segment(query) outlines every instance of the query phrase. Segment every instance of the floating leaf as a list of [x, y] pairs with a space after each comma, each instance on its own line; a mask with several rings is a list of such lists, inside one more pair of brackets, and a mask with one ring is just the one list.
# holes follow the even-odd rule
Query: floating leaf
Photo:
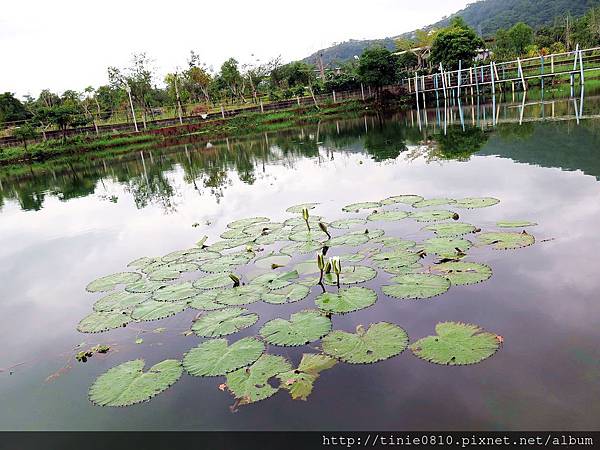
[[280, 253], [291, 255], [297, 254], [303, 254], [315, 252], [323, 247], [324, 244], [322, 242], [312, 241], [306, 241], [304, 242], [299, 242], [285, 246], [280, 249]]
[[290, 262], [291, 258], [288, 254], [279, 254], [272, 252], [270, 254], [256, 259], [255, 262], [255, 266], [262, 268], [270, 268], [274, 265], [282, 267], [286, 265]]
[[253, 363], [261, 356], [265, 349], [265, 344], [253, 337], [247, 337], [237, 341], [230, 345], [226, 339], [215, 339], [209, 340], [192, 349], [184, 355], [183, 362], [183, 366], [188, 373], [195, 376], [220, 376], [249, 365]]
[[528, 221], [501, 221], [496, 223], [497, 226], [503, 228], [520, 228], [534, 226], [538, 225], [537, 223]]
[[[344, 266], [341, 271], [340, 278], [340, 284], [356, 284], [365, 282], [377, 277], [377, 272], [373, 269], [367, 266], [357, 265], [353, 266]], [[330, 285], [337, 285], [337, 279], [335, 273], [324, 274], [323, 281], [324, 283]]]
[[268, 342], [274, 345], [289, 346], [300, 346], [319, 339], [328, 333], [331, 328], [331, 321], [317, 310], [307, 310], [292, 314], [289, 321], [280, 318], [274, 319], [268, 322], [260, 329], [259, 334]]
[[291, 284], [292, 280], [296, 280], [299, 276], [298, 272], [294, 270], [289, 272], [272, 272], [257, 276], [257, 277], [251, 280], [250, 284], [263, 286], [273, 290], [279, 289]]
[[262, 294], [262, 300], [267, 303], [274, 304], [282, 304], [296, 302], [301, 300], [308, 296], [310, 289], [309, 287], [299, 283], [295, 283], [279, 289], [275, 291], [266, 292]]
[[492, 276], [492, 269], [487, 265], [470, 262], [456, 262], [452, 261], [439, 264], [433, 266], [432, 270], [439, 273], [443, 276], [450, 280], [453, 285], [469, 285], [479, 283], [488, 279]]
[[259, 285], [246, 285], [244, 286], [238, 286], [222, 290], [216, 298], [216, 302], [226, 305], [235, 306], [253, 303], [261, 300], [262, 295], [266, 292], [266, 288]]
[[420, 272], [423, 268], [422, 264], [417, 263], [413, 263], [405, 266], [391, 267], [387, 267], [383, 269], [386, 272], [391, 274], [400, 275], [416, 273]]
[[99, 278], [93, 281], [87, 285], [86, 290], [89, 292], [104, 292], [112, 290], [120, 285], [129, 285], [141, 279], [141, 275], [139, 273], [131, 272], [121, 272]]
[[319, 273], [320, 271], [317, 264], [316, 260], [309, 260], [297, 264], [293, 267], [298, 273], [300, 275], [305, 275]]
[[394, 210], [390, 211], [381, 211], [375, 212], [366, 217], [371, 221], [396, 221], [401, 220], [408, 217], [408, 213], [404, 211], [398, 210]]
[[479, 235], [479, 241], [487, 245], [493, 245], [493, 249], [499, 249], [503, 250], [508, 249], [516, 249], [532, 245], [536, 242], [534, 236], [524, 232], [523, 233], [509, 232], [486, 232]]
[[218, 273], [209, 275], [199, 279], [193, 282], [193, 286], [198, 289], [213, 289], [222, 288], [233, 284], [232, 280], [229, 276], [229, 273]]
[[366, 331], [361, 327], [357, 329], [357, 333], [349, 333], [344, 331], [338, 330], [333, 331], [322, 339], [322, 345], [323, 351], [327, 354], [347, 363], [354, 364], [363, 364], [372, 363], [390, 358], [399, 354], [406, 349], [408, 342], [408, 337], [405, 331], [396, 325], [385, 322], [373, 323]]
[[185, 310], [188, 305], [184, 302], [149, 301], [136, 306], [132, 313], [131, 317], [135, 320], [142, 321], [148, 321], [157, 320], [172, 316]]
[[384, 252], [374, 255], [372, 259], [375, 265], [380, 268], [385, 269], [411, 265], [417, 262], [420, 258], [418, 254], [400, 248], [396, 248], [389, 252]]
[[239, 307], [229, 307], [224, 309], [209, 312], [203, 315], [193, 324], [192, 329], [198, 336], [207, 337], [218, 337], [235, 333], [241, 330], [249, 327], [255, 324], [259, 318], [257, 314], [249, 312], [247, 309]]
[[423, 211], [415, 212], [410, 213], [409, 217], [414, 219], [419, 222], [430, 222], [446, 220], [455, 217], [455, 213], [451, 211], [445, 210], [427, 210]]
[[362, 231], [360, 232], [354, 232], [334, 237], [326, 241], [325, 245], [330, 247], [335, 246], [340, 246], [344, 245], [349, 246], [355, 246], [363, 244], [369, 241], [369, 235]]
[[154, 292], [152, 296], [154, 300], [158, 301], [167, 302], [174, 302], [186, 299], [194, 296], [199, 293], [198, 289], [194, 287], [192, 282], [189, 281], [181, 283], [166, 286], [161, 288]]
[[200, 268], [198, 265], [191, 263], [172, 263], [162, 266], [156, 270], [148, 274], [148, 279], [152, 281], [162, 281], [173, 280], [179, 278], [180, 274], [184, 272], [191, 272], [196, 271]]
[[141, 338], [139, 338], [135, 340], [135, 343], [138, 344], [138, 345], [143, 343], [145, 341]]
[[455, 237], [460, 236], [474, 232], [476, 229], [476, 227], [472, 225], [467, 223], [456, 222], [454, 223], [441, 223], [429, 225], [424, 228], [426, 230], [432, 231], [436, 234], [441, 237]]
[[318, 354], [303, 354], [302, 359], [297, 369], [278, 374], [277, 377], [281, 382], [281, 387], [289, 391], [291, 396], [294, 400], [299, 399], [306, 400], [312, 391], [314, 383], [321, 372], [334, 366], [338, 361], [326, 355]]
[[443, 294], [450, 288], [450, 281], [444, 277], [432, 274], [407, 274], [396, 276], [390, 280], [396, 284], [382, 286], [382, 291], [387, 295], [395, 298], [404, 299], [422, 299], [429, 298]]
[[387, 236], [383, 236], [372, 240], [373, 243], [381, 244], [385, 247], [391, 247], [395, 249], [393, 250], [400, 249], [408, 249], [413, 247], [416, 245], [416, 241], [402, 239], [397, 237]]
[[247, 245], [254, 242], [255, 238], [250, 236], [246, 237], [237, 239], [227, 239], [219, 241], [215, 243], [210, 246], [211, 251], [218, 252], [229, 249], [232, 249], [243, 245]]
[[234, 267], [245, 264], [254, 257], [255, 252], [243, 251], [223, 256], [218, 259], [206, 262], [199, 267], [202, 271], [214, 273], [225, 272], [230, 272]]
[[269, 222], [270, 220], [269, 218], [265, 217], [252, 217], [250, 218], [242, 219], [234, 221], [228, 224], [227, 227], [231, 229], [244, 228], [250, 225], [257, 223]]
[[191, 253], [179, 259], [178, 262], [186, 262], [203, 263], [201, 262], [217, 259], [222, 257], [221, 253], [204, 249], [201, 252]]
[[318, 207], [319, 203], [302, 203], [304, 204], [300, 204], [288, 207], [285, 212], [294, 213], [301, 213], [303, 209], [314, 209], [317, 205]]
[[377, 294], [373, 290], [362, 287], [352, 287], [345, 289], [341, 289], [337, 292], [326, 292], [321, 294], [316, 298], [315, 303], [319, 309], [330, 313], [343, 314], [363, 309], [372, 305], [377, 301]]
[[95, 333], [107, 331], [113, 329], [122, 327], [129, 323], [132, 320], [127, 311], [109, 311], [107, 312], [93, 312], [80, 321], [77, 327], [78, 331], [85, 333]]
[[245, 232], [245, 228], [234, 228], [232, 229], [228, 229], [219, 236], [223, 239], [245, 239], [249, 237], [256, 238], [261, 233], [249, 234]]
[[187, 299], [188, 305], [193, 308], [201, 310], [210, 311], [224, 308], [224, 305], [216, 302], [216, 298], [221, 294], [221, 290], [214, 289], [212, 290], [204, 291], [198, 294], [193, 297]]
[[416, 202], [412, 204], [413, 207], [418, 208], [445, 205], [450, 204], [454, 204], [456, 200], [445, 198], [435, 198], [433, 199], [421, 200]]
[[151, 264], [156, 262], [160, 259], [159, 258], [151, 257], [142, 257], [130, 262], [127, 266], [127, 267], [141, 270], [142, 269]]
[[127, 406], [146, 401], [169, 388], [180, 378], [182, 371], [181, 362], [177, 360], [165, 360], [151, 367], [147, 372], [142, 372], [145, 365], [143, 359], [129, 361], [112, 368], [97, 378], [95, 382], [90, 388], [89, 397], [94, 404], [102, 406]]
[[153, 292], [162, 287], [166, 285], [162, 282], [158, 281], [153, 281], [142, 279], [129, 285], [124, 289], [128, 292], [135, 293], [149, 293]]
[[442, 257], [451, 258], [464, 255], [464, 253], [470, 249], [472, 245], [471, 242], [465, 239], [444, 237], [440, 237], [436, 238], [431, 238], [424, 241], [423, 246], [424, 250], [429, 254], [436, 254]]
[[415, 195], [409, 194], [411, 195], [402, 195], [389, 197], [381, 201], [381, 205], [388, 205], [400, 203], [410, 205], [423, 200], [423, 196]]
[[194, 255], [198, 253], [202, 253], [204, 251], [200, 248], [195, 247], [193, 248], [178, 250], [170, 253], [166, 255], [161, 258], [161, 262], [168, 263], [179, 261], [182, 258], [190, 255]]
[[352, 228], [356, 226], [362, 225], [367, 222], [363, 219], [357, 218], [353, 218], [349, 219], [345, 219], [335, 220], [328, 225], [332, 228], [339, 229], [348, 229]]
[[292, 241], [301, 242], [307, 242], [324, 241], [328, 239], [328, 235], [320, 230], [313, 230], [309, 231], [305, 229], [306, 230], [298, 231], [294, 232], [289, 235], [289, 239]]
[[145, 301], [150, 297], [146, 294], [124, 292], [120, 291], [103, 297], [93, 304], [94, 311], [103, 312], [118, 310], [125, 310]]
[[421, 339], [411, 344], [410, 348], [417, 357], [433, 363], [447, 365], [459, 365], [474, 364], [480, 362], [494, 354], [500, 345], [497, 335], [485, 332], [476, 325], [454, 322], [443, 322], [436, 325], [436, 336], [429, 336]]
[[354, 203], [347, 205], [342, 208], [342, 211], [347, 212], [358, 212], [363, 209], [372, 209], [380, 207], [382, 205], [378, 202], [361, 202], [357, 203]]
[[[283, 225], [290, 227], [302, 226], [306, 227], [306, 223], [302, 217], [294, 217], [285, 220]], [[314, 216], [310, 215], [308, 221], [311, 227], [318, 227], [318, 223], [321, 222], [323, 218], [320, 216]]]
[[242, 368], [227, 374], [227, 386], [240, 404], [247, 404], [259, 401], [267, 398], [275, 394], [279, 389], [270, 385], [268, 381], [279, 374], [291, 370], [291, 366], [289, 362], [281, 356], [267, 354], [263, 354], [257, 361], [247, 368]]
[[289, 235], [292, 231], [287, 227], [285, 227], [262, 235], [257, 238], [255, 242], [260, 245], [270, 245], [276, 242], [281, 241], [285, 241], [289, 240]]
[[347, 264], [351, 264], [359, 262], [380, 252], [375, 248], [365, 248], [359, 250], [354, 253], [343, 254], [338, 256], [341, 262]]
[[492, 206], [500, 202], [498, 199], [489, 197], [467, 197], [469, 198], [458, 199], [454, 204], [455, 207], [462, 208], [471, 209], [487, 207]]
[[267, 234], [272, 233], [283, 228], [285, 224], [281, 223], [271, 222], [265, 223], [256, 223], [243, 228], [244, 233], [250, 236], [258, 236]]

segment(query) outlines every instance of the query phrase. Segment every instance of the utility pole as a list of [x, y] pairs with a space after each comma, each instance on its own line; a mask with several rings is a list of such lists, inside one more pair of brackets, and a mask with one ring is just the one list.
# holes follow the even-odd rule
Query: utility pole
[[134, 107], [132, 99], [131, 90], [130, 86], [126, 83], [125, 84], [125, 88], [128, 94], [129, 99], [131, 108], [135, 131], [139, 133], [139, 131], [136, 119]]

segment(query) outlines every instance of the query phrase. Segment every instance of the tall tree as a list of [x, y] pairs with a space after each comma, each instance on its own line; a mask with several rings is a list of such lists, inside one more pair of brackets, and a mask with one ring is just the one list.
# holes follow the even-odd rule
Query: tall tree
[[431, 52], [431, 56], [432, 62], [436, 64], [442, 63], [445, 69], [456, 69], [461, 60], [464, 68], [471, 65], [473, 59], [477, 54], [477, 49], [484, 45], [482, 39], [476, 34], [474, 30], [467, 26], [462, 19], [459, 17], [454, 19], [449, 27], [441, 30], [437, 33], [432, 45]]

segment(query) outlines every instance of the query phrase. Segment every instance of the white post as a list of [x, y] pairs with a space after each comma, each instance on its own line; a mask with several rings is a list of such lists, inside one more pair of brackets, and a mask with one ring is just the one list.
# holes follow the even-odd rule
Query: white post
[[299, 107], [300, 105], [300, 100], [299, 96], [296, 96], [297, 104]]
[[583, 85], [585, 81], [584, 76], [584, 70], [582, 56], [582, 51], [580, 48], [579, 52], [579, 56], [580, 72], [580, 84]]
[[264, 113], [264, 108], [262, 99], [260, 99], [260, 107], [261, 113]]
[[520, 58], [517, 58], [518, 68], [518, 72], [519, 72], [523, 87], [523, 90], [526, 91], [527, 89], [521, 63]]
[[457, 97], [460, 98], [461, 92], [460, 92], [462, 77], [462, 62], [463, 61], [459, 60], [458, 74], [457, 79]]
[[177, 74], [175, 71], [174, 78], [175, 91], [176, 95], [177, 109], [180, 124], [183, 124], [182, 117], [182, 111], [181, 102], [178, 89]]
[[365, 97], [364, 88], [363, 84], [361, 82], [361, 92], [362, 100], [365, 101]]
[[490, 62], [490, 71], [491, 81], [492, 93], [495, 97], [495, 80], [494, 75], [493, 64], [494, 63]]
[[445, 100], [446, 98], [447, 100], [446, 83], [445, 75], [444, 73], [442, 64], [440, 63], [439, 69], [440, 69], [441, 76], [442, 80], [442, 86]]
[[333, 99], [333, 103], [336, 103], [336, 94], [334, 89], [332, 92]]
[[417, 110], [419, 109], [419, 105], [418, 90], [418, 77], [416, 71], [414, 77], [415, 93], [415, 94]]
[[222, 118], [225, 119], [225, 113], [223, 105], [221, 105], [221, 110]]
[[135, 115], [135, 112], [132, 99], [131, 93], [131, 89], [127, 83], [126, 86], [126, 90], [128, 94], [130, 103], [135, 130], [136, 132], [140, 132], [139, 131]]

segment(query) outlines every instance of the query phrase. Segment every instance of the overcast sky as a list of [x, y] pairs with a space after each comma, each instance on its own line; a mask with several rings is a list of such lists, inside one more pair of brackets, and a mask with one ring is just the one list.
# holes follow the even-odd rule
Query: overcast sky
[[96, 86], [107, 82], [106, 67], [111, 66], [126, 66], [133, 52], [146, 52], [155, 62], [159, 82], [165, 73], [179, 66], [184, 67], [190, 50], [195, 50], [207, 64], [217, 69], [224, 60], [232, 56], [246, 64], [258, 58], [265, 60], [278, 55], [285, 61], [302, 58], [321, 48], [349, 39], [379, 38], [397, 35], [429, 24], [464, 7], [468, 0], [428, 0], [424, 1], [392, 0], [303, 0], [291, 3], [280, 0], [249, 1], [245, 0], [195, 1], [172, 0], [164, 1], [105, 0], [101, 2], [65, 0], [20, 0], [3, 2], [0, 16], [0, 92], [13, 91], [20, 97], [28, 93], [36, 96], [41, 89], [48, 88], [59, 93], [67, 89], [81, 90], [90, 85]]

